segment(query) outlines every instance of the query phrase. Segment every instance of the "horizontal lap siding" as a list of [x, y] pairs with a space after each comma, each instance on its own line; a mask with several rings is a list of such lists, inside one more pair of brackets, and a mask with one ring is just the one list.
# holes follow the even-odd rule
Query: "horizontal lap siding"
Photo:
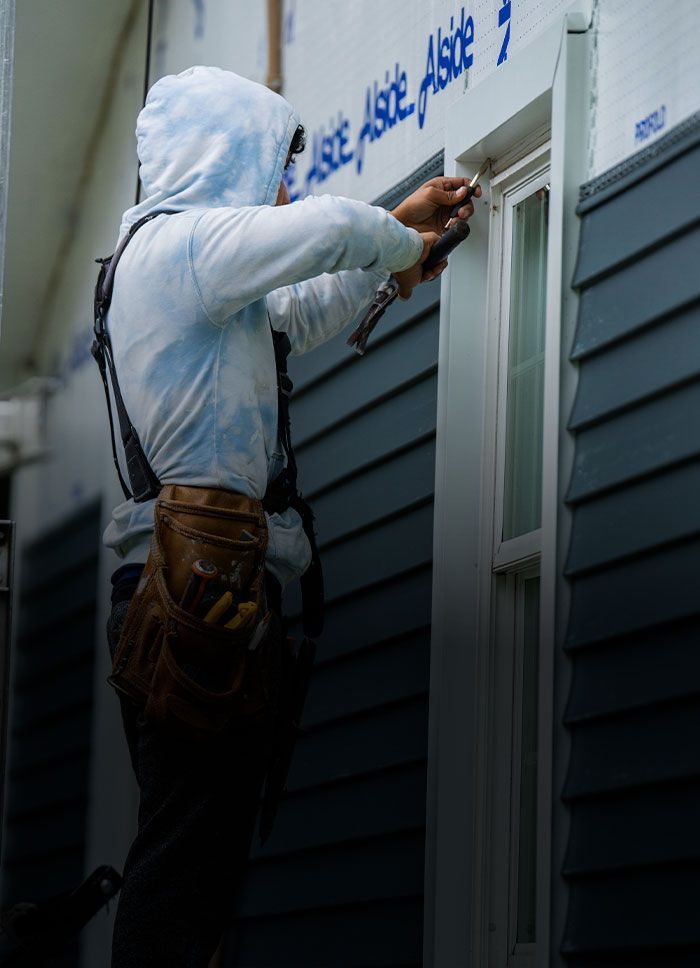
[[[406, 304], [395, 304], [372, 336], [365, 358], [357, 357], [340, 338], [289, 364], [295, 385], [290, 413], [303, 493], [313, 503], [326, 583], [327, 607], [325, 624], [288, 785], [272, 835], [263, 849], [254, 841], [249, 877], [237, 907], [227, 963], [249, 966], [419, 965], [421, 960], [432, 557], [432, 539], [438, 326], [437, 287], [425, 286]], [[286, 595], [285, 606], [295, 633], [299, 633], [300, 597], [294, 587]]]
[[[13, 662], [12, 703], [8, 759], [6, 828], [4, 837], [2, 907], [21, 901], [42, 899], [76, 887], [83, 880], [91, 734], [99, 528], [99, 505], [93, 505], [26, 547], [23, 554], [17, 613], [18, 624]], [[62, 968], [75, 968], [79, 960], [77, 939], [69, 952], [55, 963]]]
[[577, 443], [567, 498], [573, 517], [566, 573], [571, 583], [571, 603], [566, 646], [574, 665], [565, 721], [571, 732], [570, 759], [564, 794], [571, 822], [564, 872], [569, 888], [569, 906], [562, 950], [572, 968], [632, 965], [671, 968], [700, 963], [700, 920], [697, 915], [697, 891], [700, 880], [700, 834], [697, 820], [700, 789], [700, 316], [700, 179], [700, 138], [695, 134], [683, 148], [670, 152], [666, 163], [643, 168], [604, 200], [584, 202], [578, 271], [575, 284], [580, 291], [579, 321], [572, 356], [579, 364], [578, 392], [568, 425]]

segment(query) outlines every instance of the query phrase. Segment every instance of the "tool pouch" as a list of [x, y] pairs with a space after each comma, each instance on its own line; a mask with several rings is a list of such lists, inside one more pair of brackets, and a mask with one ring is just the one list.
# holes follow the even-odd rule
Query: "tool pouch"
[[[166, 484], [155, 504], [155, 529], [147, 562], [126, 616], [115, 654], [110, 684], [143, 708], [144, 718], [171, 734], [190, 739], [204, 739], [217, 733], [234, 717], [263, 718], [278, 707], [282, 658], [280, 621], [272, 612], [264, 637], [250, 650], [259, 621], [267, 612], [264, 583], [267, 530], [261, 502], [226, 490]], [[194, 560], [207, 557], [217, 566], [219, 576], [236, 590], [241, 600], [254, 602], [258, 608], [249, 622], [234, 630], [203, 621], [180, 606]]]

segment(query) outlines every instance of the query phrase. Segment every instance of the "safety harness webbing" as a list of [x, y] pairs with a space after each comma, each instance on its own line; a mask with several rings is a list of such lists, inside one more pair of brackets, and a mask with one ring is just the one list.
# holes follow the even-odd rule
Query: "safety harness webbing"
[[[94, 305], [94, 340], [92, 346], [92, 354], [98, 364], [106, 396], [114, 463], [124, 495], [138, 503], [157, 497], [162, 485], [153, 471], [143, 451], [138, 435], [129, 418], [121, 393], [114, 363], [110, 336], [106, 328], [106, 315], [111, 303], [115, 271], [124, 250], [137, 230], [160, 213], [151, 213], [134, 223], [122, 239], [113, 255], [97, 261], [101, 266], [95, 290]], [[123, 447], [125, 452], [127, 470], [132, 490], [128, 489], [119, 465], [107, 375], [107, 370], [111, 379]]]
[[[157, 498], [162, 486], [143, 450], [137, 433], [128, 415], [121, 392], [114, 362], [110, 337], [106, 325], [106, 315], [111, 303], [116, 267], [126, 247], [138, 229], [161, 214], [175, 214], [168, 212], [154, 212], [135, 222], [123, 238], [112, 256], [96, 260], [101, 266], [95, 290], [94, 309], [94, 337], [92, 353], [98, 365], [104, 388], [107, 405], [114, 463], [124, 495], [138, 503]], [[297, 466], [291, 440], [289, 401], [293, 386], [287, 370], [287, 360], [291, 347], [287, 334], [273, 329], [271, 324], [277, 376], [278, 398], [278, 434], [287, 459], [285, 468], [268, 486], [262, 501], [263, 507], [268, 514], [285, 512], [290, 506], [299, 514], [312, 551], [311, 564], [300, 580], [302, 593], [304, 634], [310, 638], [318, 637], [323, 629], [324, 588], [321, 564], [314, 532], [312, 510], [297, 490]], [[111, 381], [131, 491], [125, 482], [118, 459], [109, 385]]]

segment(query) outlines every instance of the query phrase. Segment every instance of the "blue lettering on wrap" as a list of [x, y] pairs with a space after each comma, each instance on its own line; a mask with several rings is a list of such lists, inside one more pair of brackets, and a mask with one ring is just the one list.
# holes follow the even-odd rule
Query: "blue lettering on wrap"
[[[420, 130], [424, 127], [429, 97], [445, 89], [472, 66], [474, 58], [475, 27], [473, 17], [465, 15], [465, 7], [461, 5], [459, 18], [451, 15], [448, 30], [441, 25], [427, 37], [425, 71], [419, 85], [416, 100], [409, 102], [407, 72], [397, 61], [392, 71], [385, 70], [383, 82], [376, 80], [366, 86], [363, 107], [362, 123], [352, 148], [353, 139], [350, 121], [341, 110], [329, 124], [320, 126], [308, 139], [307, 153], [310, 157], [310, 166], [304, 178], [304, 194], [310, 193], [334, 173], [354, 161], [358, 175], [363, 172], [367, 147], [415, 113]], [[500, 52], [498, 63], [506, 59], [510, 33], [511, 0], [502, 0], [499, 12], [499, 26], [506, 25], [506, 32]], [[292, 202], [302, 196], [294, 169], [292, 165], [283, 176]], [[290, 6], [289, 24], [285, 23], [285, 44], [294, 40], [294, 4]]]
[[376, 80], [366, 88], [363, 121], [355, 150], [357, 174], [362, 172], [366, 144], [379, 139], [388, 131], [414, 113], [415, 102], [404, 103], [407, 95], [407, 73], [396, 62], [394, 68], [393, 78], [388, 70], [384, 73], [384, 84], [380, 86]]
[[428, 95], [439, 93], [473, 64], [473, 54], [469, 51], [474, 41], [474, 21], [470, 15], [465, 21], [465, 11], [463, 6], [460, 13], [460, 21], [455, 29], [455, 18], [451, 16], [449, 30], [443, 37], [441, 27], [438, 27], [437, 36], [430, 34], [427, 47], [425, 72], [420, 84], [418, 98], [418, 116], [419, 128], [423, 128], [426, 116]]
[[348, 147], [350, 142], [350, 122], [340, 110], [337, 115], [337, 120], [330, 120], [328, 133], [323, 125], [314, 132], [311, 141], [311, 150], [312, 164], [306, 175], [305, 184], [307, 194], [311, 192], [314, 183], [321, 184], [332, 174], [339, 169], [353, 160], [353, 151]]
[[666, 125], [666, 117], [667, 111], [665, 103], [656, 110], [635, 124], [635, 142], [644, 142], [653, 135], [662, 130]]
[[511, 11], [511, 0], [502, 0], [502, 4], [498, 14], [498, 23], [500, 28], [507, 23], [506, 31], [497, 61], [497, 66], [501, 65], [507, 58], [507, 52], [510, 39], [511, 23], [510, 25]]

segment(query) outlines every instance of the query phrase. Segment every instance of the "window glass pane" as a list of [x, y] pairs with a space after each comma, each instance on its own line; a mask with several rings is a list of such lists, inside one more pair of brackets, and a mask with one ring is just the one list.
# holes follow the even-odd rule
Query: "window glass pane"
[[522, 735], [520, 773], [520, 784], [517, 915], [516, 942], [521, 943], [535, 942], [537, 809], [537, 727], [539, 610], [540, 577], [532, 577], [522, 581], [523, 633], [522, 721]]
[[541, 519], [543, 399], [548, 190], [542, 188], [514, 207], [513, 214], [509, 340], [507, 383], [503, 541], [540, 528]]

